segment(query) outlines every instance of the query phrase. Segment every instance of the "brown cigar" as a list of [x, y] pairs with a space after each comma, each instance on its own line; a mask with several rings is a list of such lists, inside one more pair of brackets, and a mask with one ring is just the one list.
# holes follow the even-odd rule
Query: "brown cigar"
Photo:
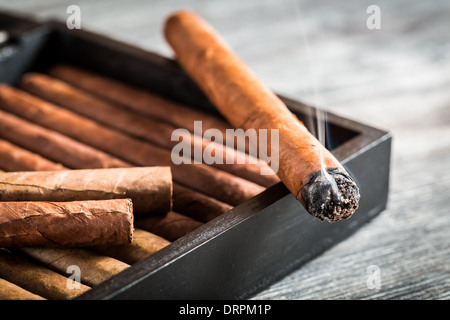
[[128, 166], [125, 162], [110, 156], [105, 153], [83, 144], [61, 134], [36, 125], [6, 112], [0, 111], [0, 136], [15, 144], [17, 144], [27, 149], [38, 153], [48, 159], [61, 162], [64, 166], [71, 167], [77, 167], [82, 164], [81, 168], [103, 168], [124, 167]]
[[78, 140], [91, 146], [114, 155], [139, 166], [171, 166], [173, 179], [179, 183], [218, 199], [231, 205], [237, 205], [262, 192], [265, 188], [256, 184], [223, 171], [215, 169], [203, 164], [183, 164], [177, 165], [172, 162], [170, 151], [144, 142], [108, 128], [81, 116], [40, 99], [20, 90], [4, 85], [0, 85], [0, 107], [6, 109], [30, 120], [35, 121], [42, 125]]
[[[218, 161], [213, 161], [211, 165], [228, 172], [267, 187], [280, 181], [275, 174], [269, 175], [262, 175], [263, 168], [268, 168], [268, 164], [244, 153], [226, 146], [222, 143], [216, 143], [187, 132], [176, 131], [181, 135], [178, 140], [172, 141], [171, 136], [177, 128], [165, 122], [141, 115], [112, 103], [94, 96], [74, 86], [54, 78], [38, 73], [29, 73], [22, 77], [20, 85], [23, 89], [41, 98], [78, 113], [104, 124], [120, 130], [158, 145], [167, 149], [171, 149], [181, 141], [191, 145], [190, 152], [192, 158], [199, 153], [196, 149], [201, 150], [200, 157], [195, 158], [201, 161], [205, 152], [212, 150], [214, 154], [222, 154]], [[233, 163], [226, 163], [227, 157], [232, 157]]]
[[134, 87], [122, 82], [98, 75], [81, 69], [75, 68], [65, 65], [61, 65], [53, 67], [49, 70], [49, 74], [100, 97], [105, 98], [113, 102], [119, 103], [137, 112], [149, 115], [172, 124], [178, 128], [185, 128], [194, 133], [194, 121], [202, 120], [203, 124], [203, 131], [209, 128], [215, 128], [221, 131], [225, 137], [226, 129], [231, 127], [227, 123], [218, 117], [202, 112], [193, 109], [166, 99], [162, 97]]
[[42, 170], [42, 171], [63, 169], [63, 166], [48, 160], [38, 155], [16, 146], [5, 140], [0, 139], [0, 168], [6, 171], [21, 171]]
[[[217, 216], [230, 210], [232, 206], [198, 192], [175, 183], [173, 183], [173, 210], [192, 217], [202, 220]], [[11, 144], [12, 148], [8, 148], [9, 151], [14, 152], [18, 150], [34, 161], [22, 161], [12, 164], [7, 160], [7, 164], [10, 164], [18, 171], [28, 170], [29, 171], [38, 170], [40, 161], [41, 159], [45, 160], [46, 168], [53, 171], [63, 170], [67, 170], [67, 168], [41, 157], [38, 155]], [[9, 156], [5, 158], [0, 158], [0, 167], [4, 166], [4, 160], [9, 158], [14, 158], [14, 156]], [[80, 162], [75, 169], [84, 167], [87, 165]], [[129, 163], [126, 165], [132, 167]], [[59, 160], [64, 161], [61, 157]], [[20, 160], [25, 160], [21, 158]]]
[[0, 300], [46, 300], [46, 299], [40, 296], [30, 292], [20, 287], [15, 284], [3, 279], [0, 279]]
[[133, 241], [129, 244], [113, 246], [100, 246], [92, 247], [91, 249], [103, 255], [109, 256], [131, 265], [140, 261], [146, 258], [169, 245], [171, 242], [153, 233], [137, 228], [133, 232]]
[[72, 248], [70, 249], [60, 248], [29, 247], [20, 249], [24, 254], [31, 257], [43, 265], [61, 274], [66, 274], [69, 267], [74, 265], [78, 267], [80, 272], [80, 279], [81, 283], [91, 286], [95, 286], [108, 279], [116, 275], [122, 271], [130, 267], [130, 265], [124, 262], [118, 260], [111, 257], [100, 255], [92, 251], [81, 248]]
[[[130, 264], [137, 262], [149, 256], [169, 244], [170, 242], [152, 233], [139, 229], [134, 229], [132, 243], [121, 245], [109, 245], [93, 247], [89, 248], [101, 254], [110, 256]], [[205, 202], [205, 206], [196, 206], [199, 212], [205, 212], [205, 215], [210, 213], [210, 211], [215, 212], [221, 208], [221, 205], [214, 206], [215, 199], [210, 198], [200, 194], [200, 198]], [[177, 208], [183, 211], [183, 205], [187, 204], [187, 210], [192, 210], [195, 205], [196, 198], [192, 199], [190, 198], [189, 194], [193, 194], [191, 190], [187, 190], [185, 198], [188, 198], [192, 200], [180, 201], [175, 201], [180, 206]], [[67, 170], [67, 169], [43, 158], [50, 164], [49, 169], [53, 166], [53, 170]], [[34, 157], [40, 157], [30, 151], [29, 156]], [[24, 167], [19, 164], [17, 170], [24, 170]], [[35, 170], [35, 167], [31, 166], [28, 170]], [[161, 220], [165, 219], [165, 216], [160, 216]], [[22, 151], [26, 150], [13, 146]], [[225, 204], [222, 204], [224, 208], [227, 208]], [[2, 158], [0, 158], [0, 165], [2, 162]], [[193, 195], [198, 195], [195, 191]], [[222, 209], [224, 212], [229, 210]], [[189, 202], [192, 206], [188, 206]], [[207, 197], [207, 200], [202, 199]], [[213, 205], [210, 204], [211, 201]]]
[[86, 200], [102, 200], [124, 198], [130, 198], [133, 203], [133, 213], [166, 213], [172, 209], [172, 180], [170, 167], [138, 167], [132, 168], [87, 169], [81, 170], [39, 171], [0, 173], [0, 201], [49, 201], [60, 202]]
[[[68, 282], [72, 283], [71, 279], [27, 259], [22, 256], [0, 248], [0, 277], [42, 297], [46, 299], [57, 300], [68, 300], [73, 299], [90, 289], [90, 287], [77, 282], [77, 286], [69, 286]], [[66, 275], [71, 277], [71, 274]]]
[[167, 213], [163, 219], [157, 216], [141, 216], [135, 220], [135, 224], [137, 227], [156, 234], [170, 241], [174, 241], [183, 236], [200, 227], [203, 223], [191, 218], [177, 213], [172, 211]]
[[[265, 130], [277, 129], [279, 133], [279, 166], [278, 175], [281, 180], [303, 205], [310, 214], [322, 220], [336, 221], [350, 217], [357, 208], [360, 196], [357, 185], [339, 162], [319, 142], [289, 110], [280, 99], [263, 84], [254, 74], [230, 49], [211, 26], [194, 14], [187, 11], [181, 11], [172, 15], [167, 19], [164, 30], [165, 36], [175, 52], [177, 61], [196, 82], [219, 111], [235, 128]], [[268, 147], [272, 151], [269, 140]]]
[[0, 156], [0, 167], [4, 169], [3, 172], [26, 171], [51, 171], [68, 170], [67, 168], [57, 163], [47, 159], [36, 153], [29, 151], [9, 142], [5, 140], [0, 139], [0, 154], [3, 156]]
[[224, 213], [229, 211], [233, 208], [232, 206], [212, 198], [208, 197], [201, 193], [193, 191], [181, 185], [176, 184], [174, 185], [173, 200], [173, 211], [179, 212], [196, 220], [203, 222], [207, 222], [219, 216]]
[[[210, 219], [230, 210], [232, 206], [210, 197], [175, 183], [173, 183], [173, 210], [201, 220]], [[42, 169], [55, 171], [62, 170], [68, 170], [65, 167], [46, 159], [35, 153], [30, 152], [17, 146], [5, 141], [6, 148], [4, 149], [5, 153], [5, 157], [0, 157], [0, 167], [7, 168], [7, 171], [32, 171]], [[84, 167], [84, 163], [78, 163], [79, 167]], [[13, 154], [25, 155], [18, 158]], [[17, 160], [17, 162], [11, 161], [10, 159]], [[0, 151], [2, 146], [0, 142]]]
[[128, 199], [115, 199], [113, 200], [64, 202], [32, 202], [28, 201], [16, 202], [0, 202], [0, 247], [28, 247], [32, 246], [49, 247], [80, 247], [111, 244], [116, 245], [130, 243], [132, 239], [133, 229], [133, 221], [132, 202]]

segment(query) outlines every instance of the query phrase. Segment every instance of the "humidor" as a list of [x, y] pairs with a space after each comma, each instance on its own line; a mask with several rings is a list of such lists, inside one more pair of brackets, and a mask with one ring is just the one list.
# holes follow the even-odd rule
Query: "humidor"
[[[313, 259], [334, 245], [350, 236], [386, 208], [388, 197], [391, 139], [390, 133], [328, 112], [328, 123], [329, 149], [354, 177], [360, 189], [361, 197], [359, 209], [350, 219], [334, 223], [321, 222], [308, 214], [302, 206], [281, 182], [196, 229], [145, 259], [80, 295], [77, 299], [247, 299]], [[172, 59], [125, 44], [85, 30], [69, 30], [65, 24], [55, 21], [37, 22], [25, 17], [17, 17], [0, 12], [0, 28], [9, 32], [9, 39], [0, 45], [0, 82], [14, 85], [23, 74], [30, 71], [42, 72], [55, 63], [68, 63], [136, 86], [206, 112], [218, 113], [201, 91]], [[307, 126], [316, 115], [315, 108], [286, 97], [281, 97], [288, 107]]]

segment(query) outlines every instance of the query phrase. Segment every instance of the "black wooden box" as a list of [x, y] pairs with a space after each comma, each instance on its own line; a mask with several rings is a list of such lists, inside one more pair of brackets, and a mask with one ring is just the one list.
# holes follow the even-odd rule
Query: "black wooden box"
[[[334, 145], [327, 146], [355, 178], [360, 188], [361, 198], [359, 210], [348, 220], [332, 224], [319, 221], [309, 215], [281, 182], [243, 204], [213, 220], [116, 276], [93, 288], [77, 299], [247, 299], [257, 293], [352, 234], [387, 207], [391, 142], [391, 135], [387, 132], [332, 114], [328, 114], [328, 132]], [[29, 19], [0, 13], [0, 30], [6, 30], [9, 34], [8, 40], [0, 44], [0, 82], [13, 84], [27, 71], [42, 71], [52, 64], [59, 62], [71, 63], [158, 93], [196, 108], [216, 112], [203, 94], [173, 60], [82, 30], [68, 30], [65, 25], [57, 22], [36, 23]], [[315, 115], [315, 109], [293, 100], [282, 97], [290, 109], [307, 125]]]

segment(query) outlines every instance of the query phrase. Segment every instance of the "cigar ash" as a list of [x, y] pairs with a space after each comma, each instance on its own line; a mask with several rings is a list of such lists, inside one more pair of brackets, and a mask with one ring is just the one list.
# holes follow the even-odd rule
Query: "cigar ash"
[[335, 222], [343, 219], [347, 219], [351, 217], [358, 207], [360, 196], [358, 187], [352, 178], [345, 172], [341, 169], [337, 168], [326, 169], [326, 174], [320, 170], [315, 173], [309, 182], [301, 189], [301, 197], [307, 211], [312, 215], [322, 221]]

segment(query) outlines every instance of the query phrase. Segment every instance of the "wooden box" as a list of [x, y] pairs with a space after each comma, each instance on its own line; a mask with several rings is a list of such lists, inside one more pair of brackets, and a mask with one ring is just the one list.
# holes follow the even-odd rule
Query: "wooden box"
[[[388, 198], [391, 135], [387, 132], [332, 114], [328, 114], [328, 133], [334, 145], [327, 146], [355, 178], [360, 188], [361, 196], [360, 206], [356, 213], [348, 220], [332, 224], [319, 221], [309, 215], [282, 183], [274, 186], [174, 242], [170, 245], [108, 280], [94, 287], [76, 299], [247, 299], [349, 236], [386, 208]], [[56, 22], [36, 23], [28, 19], [0, 13], [0, 28], [10, 32], [10, 39], [5, 43], [0, 44], [0, 82], [13, 84], [27, 71], [40, 71], [57, 62], [67, 62], [157, 93], [199, 109], [216, 113], [214, 108], [197, 87], [173, 60], [82, 30], [68, 30], [65, 25]], [[290, 109], [306, 124], [315, 116], [315, 109], [300, 102], [282, 97]]]

